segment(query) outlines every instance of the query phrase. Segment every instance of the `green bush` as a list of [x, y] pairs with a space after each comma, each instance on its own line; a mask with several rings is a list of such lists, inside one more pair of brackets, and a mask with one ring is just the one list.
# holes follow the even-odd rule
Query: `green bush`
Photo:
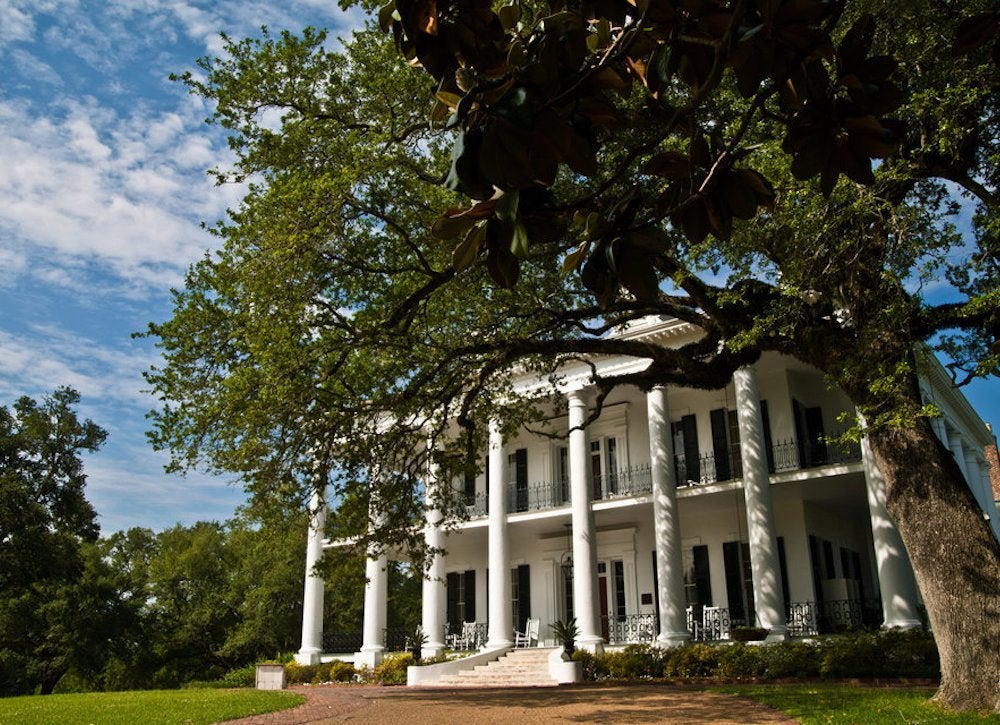
[[717, 674], [719, 662], [719, 646], [700, 643], [696, 643], [671, 650], [668, 654], [664, 666], [664, 674], [668, 677], [711, 677]]
[[222, 677], [221, 682], [225, 687], [254, 687], [256, 683], [256, 667], [253, 663], [243, 667], [230, 670]]
[[303, 665], [293, 661], [285, 665], [286, 675], [286, 680], [288, 684], [307, 684], [312, 682], [317, 673], [318, 665]]
[[391, 655], [384, 658], [382, 662], [374, 668], [371, 676], [374, 682], [387, 685], [398, 684], [406, 684], [407, 678], [407, 667], [414, 665], [414, 658], [410, 652]]
[[727, 647], [718, 647], [718, 665], [714, 676], [727, 679], [740, 680], [757, 678], [763, 675], [765, 671], [765, 665], [761, 650], [765, 649], [765, 646], [748, 645], [740, 641]]
[[339, 682], [353, 682], [358, 672], [351, 663], [340, 661], [333, 661], [331, 665], [329, 672], [330, 681]]
[[940, 665], [936, 646], [931, 636], [918, 630], [886, 630], [875, 632], [862, 632], [829, 637], [820, 641], [821, 660], [820, 675], [827, 678], [859, 677], [863, 678], [914, 677], [937, 678], [940, 673]]
[[815, 644], [806, 642], [792, 641], [786, 643], [756, 647], [759, 653], [763, 667], [762, 678], [767, 679], [796, 678], [815, 678], [820, 676], [820, 658]]

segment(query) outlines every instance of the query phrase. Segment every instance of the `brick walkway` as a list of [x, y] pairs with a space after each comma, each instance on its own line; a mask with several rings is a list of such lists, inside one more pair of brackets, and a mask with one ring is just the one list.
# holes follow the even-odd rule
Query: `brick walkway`
[[458, 689], [360, 686], [294, 686], [289, 690], [304, 694], [308, 702], [293, 709], [231, 721], [228, 725], [296, 725], [346, 722], [385, 725], [437, 725], [453, 722], [478, 724], [603, 722], [612, 723], [668, 723], [679, 725], [795, 725], [795, 721], [779, 712], [757, 703], [727, 695], [668, 685], [601, 685], [587, 684], [554, 688]]

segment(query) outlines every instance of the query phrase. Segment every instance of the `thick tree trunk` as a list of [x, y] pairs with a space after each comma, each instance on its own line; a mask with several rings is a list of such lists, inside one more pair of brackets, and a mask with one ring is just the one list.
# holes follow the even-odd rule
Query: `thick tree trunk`
[[941, 659], [941, 685], [934, 699], [952, 709], [1000, 712], [1000, 544], [994, 536], [952, 456], [933, 433], [928, 422], [923, 418], [915, 428], [872, 430], [869, 442], [886, 482], [887, 507], [902, 536], [922, 594]]

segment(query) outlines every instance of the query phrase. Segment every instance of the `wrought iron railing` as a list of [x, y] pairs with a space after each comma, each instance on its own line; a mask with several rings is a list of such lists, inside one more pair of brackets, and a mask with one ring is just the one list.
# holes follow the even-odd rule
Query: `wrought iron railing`
[[608, 499], [633, 496], [646, 494], [652, 492], [651, 467], [648, 463], [624, 469], [606, 477], [606, 485], [602, 493], [602, 499]]
[[[782, 472], [809, 468], [824, 465], [858, 461], [861, 457], [860, 448], [856, 443], [845, 445], [814, 441], [802, 448], [794, 438], [773, 443], [767, 463], [770, 472]], [[742, 479], [743, 473], [739, 446], [730, 446], [723, 461], [713, 453], [701, 454], [694, 465], [689, 465], [684, 453], [678, 453], [673, 457], [678, 488]], [[570, 501], [570, 488], [568, 480], [535, 483], [520, 487], [509, 485], [507, 491], [508, 511], [513, 513], [546, 510], [568, 505]], [[641, 464], [602, 476], [600, 492], [593, 483], [588, 487], [595, 501], [648, 494], [652, 491], [651, 465]], [[474, 496], [459, 493], [469, 518], [480, 518], [488, 515], [488, 494], [478, 491]]]
[[[773, 443], [767, 466], [772, 473], [811, 468], [823, 465], [860, 461], [861, 457], [860, 446], [856, 444], [811, 443], [802, 449], [794, 438]], [[742, 462], [739, 448], [734, 446], [724, 454], [727, 459], [722, 463], [714, 453], [703, 454], [698, 457], [697, 466], [689, 466], [684, 453], [676, 453], [674, 463], [678, 487], [701, 485], [743, 478]]]
[[468, 628], [461, 622], [453, 623], [445, 623], [445, 635], [444, 642], [450, 648], [457, 651], [475, 651], [488, 641], [488, 622], [474, 622], [470, 632], [464, 631]]
[[383, 641], [386, 652], [404, 652], [410, 647], [409, 636], [413, 632], [413, 628], [401, 627], [392, 627], [383, 629]]
[[655, 639], [658, 631], [656, 617], [652, 612], [647, 614], [636, 614], [601, 616], [601, 630], [608, 644], [614, 645], [638, 643], [652, 643]]
[[322, 640], [324, 652], [331, 653], [350, 653], [360, 651], [363, 641], [363, 634], [361, 630], [353, 632], [324, 632]]
[[836, 600], [820, 602], [796, 602], [789, 605], [786, 618], [789, 634], [793, 636], [806, 636], [847, 631], [880, 626], [882, 619], [882, 608], [879, 600]]

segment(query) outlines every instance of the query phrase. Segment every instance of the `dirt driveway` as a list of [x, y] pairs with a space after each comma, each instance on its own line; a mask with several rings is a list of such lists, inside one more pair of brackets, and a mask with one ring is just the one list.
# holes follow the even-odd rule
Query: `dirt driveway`
[[605, 685], [585, 684], [552, 688], [462, 689], [355, 686], [296, 686], [289, 689], [307, 696], [307, 703], [290, 710], [231, 721], [228, 725], [293, 725], [327, 723], [368, 723], [382, 725], [439, 725], [452, 722], [470, 725], [525, 723], [668, 723], [680, 725], [794, 725], [796, 721], [777, 711], [745, 699], [691, 688], [667, 685]]

